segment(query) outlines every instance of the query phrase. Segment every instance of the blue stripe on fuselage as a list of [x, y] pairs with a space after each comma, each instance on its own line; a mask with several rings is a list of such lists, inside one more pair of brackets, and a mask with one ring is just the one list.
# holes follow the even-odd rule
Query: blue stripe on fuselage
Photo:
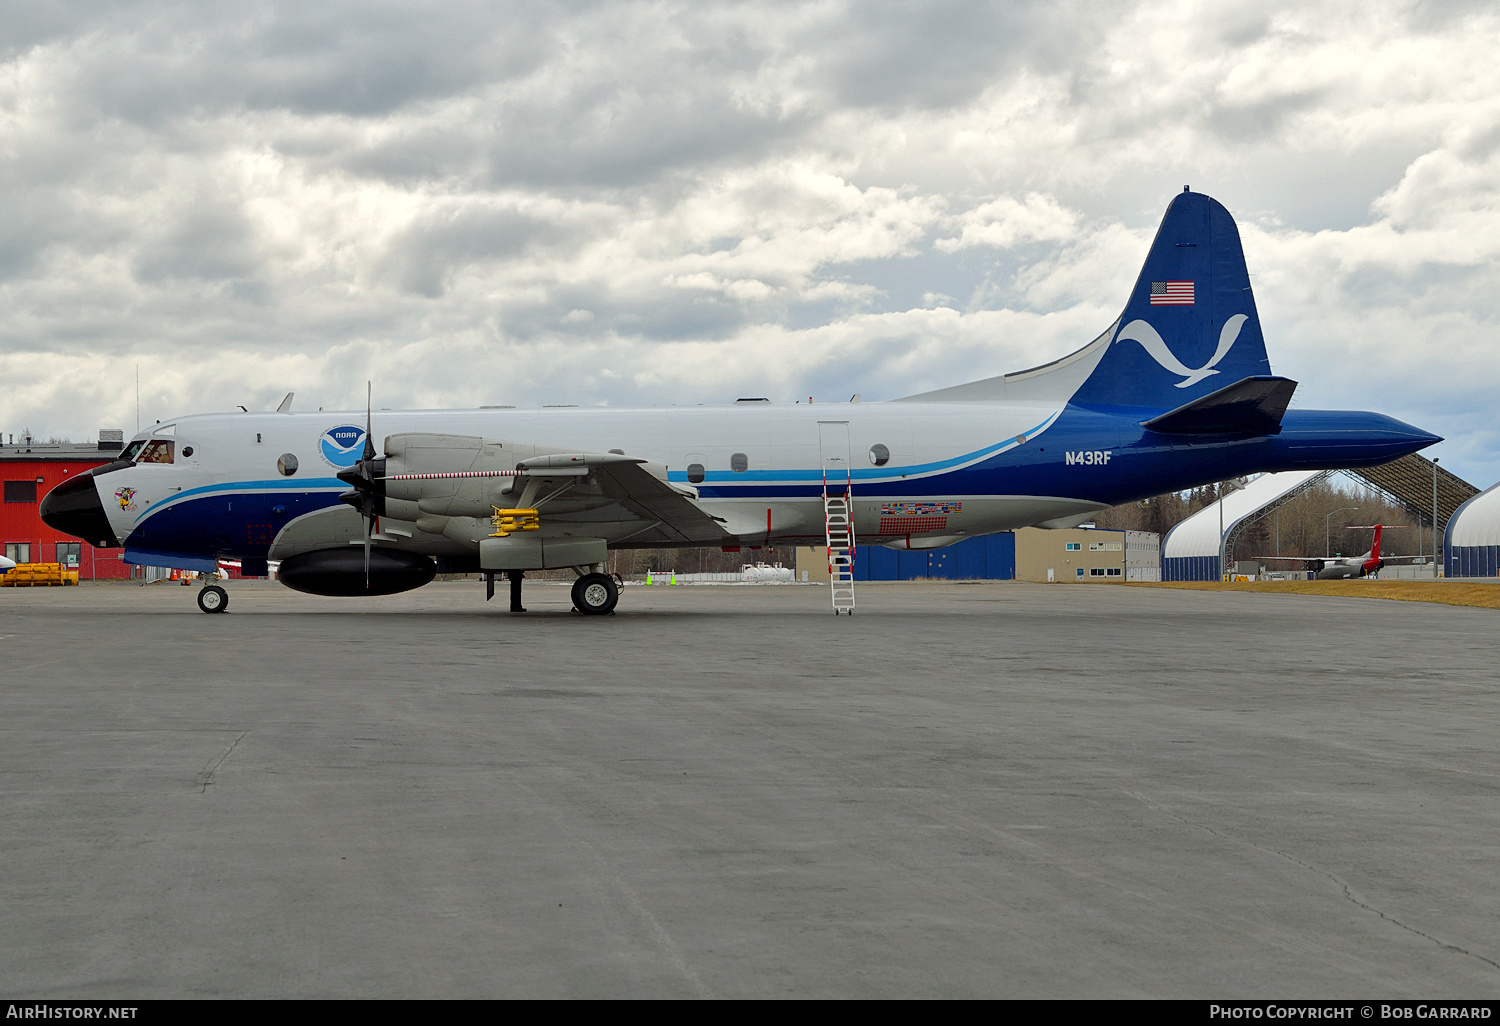
[[[920, 476], [929, 481], [933, 475], [968, 464], [974, 464], [1021, 444], [1021, 436], [1015, 436], [957, 457], [908, 466], [852, 470], [851, 475], [854, 480], [873, 484]], [[804, 470], [728, 471], [707, 471], [703, 482], [711, 487], [716, 484], [746, 485], [752, 483], [766, 483], [787, 484], [799, 482], [816, 482], [820, 494], [824, 473], [822, 469]], [[1061, 415], [1061, 411], [1021, 434], [1031, 439], [1048, 428]], [[689, 483], [686, 471], [669, 471], [668, 480], [680, 483]]]

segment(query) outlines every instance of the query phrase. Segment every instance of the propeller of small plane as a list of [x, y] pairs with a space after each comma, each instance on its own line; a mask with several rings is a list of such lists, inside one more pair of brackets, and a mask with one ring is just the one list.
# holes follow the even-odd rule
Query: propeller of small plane
[[363, 451], [360, 459], [353, 467], [337, 474], [337, 478], [351, 486], [352, 491], [341, 494], [339, 499], [360, 511], [364, 529], [363, 546], [366, 590], [370, 589], [370, 569], [373, 526], [377, 518], [384, 514], [384, 496], [383, 479], [386, 461], [378, 458], [373, 443], [372, 407], [372, 384], [367, 381], [367, 419]]

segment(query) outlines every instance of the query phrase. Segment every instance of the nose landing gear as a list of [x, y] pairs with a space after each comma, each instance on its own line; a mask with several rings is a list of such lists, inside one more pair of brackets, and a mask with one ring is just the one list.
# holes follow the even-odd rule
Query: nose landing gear
[[227, 608], [229, 600], [227, 592], [222, 588], [216, 585], [209, 585], [200, 589], [197, 599], [197, 603], [201, 611], [208, 614], [215, 614], [224, 612]]

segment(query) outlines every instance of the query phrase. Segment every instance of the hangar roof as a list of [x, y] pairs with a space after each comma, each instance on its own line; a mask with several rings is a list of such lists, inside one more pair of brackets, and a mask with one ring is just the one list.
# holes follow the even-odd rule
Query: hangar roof
[[1466, 502], [1457, 510], [1450, 521], [1445, 540], [1446, 544], [1453, 547], [1494, 546], [1500, 545], [1500, 484], [1497, 484]]
[[[1226, 537], [1237, 523], [1304, 486], [1327, 471], [1307, 470], [1264, 474], [1242, 488], [1223, 497], [1223, 530]], [[1220, 524], [1220, 502], [1215, 502], [1187, 518], [1169, 531], [1162, 545], [1162, 559], [1199, 556], [1219, 557], [1221, 547]]]
[[102, 441], [98, 443], [48, 442], [28, 441], [19, 438], [16, 444], [0, 444], [0, 462], [85, 462], [102, 463], [115, 459], [122, 446], [119, 442]]

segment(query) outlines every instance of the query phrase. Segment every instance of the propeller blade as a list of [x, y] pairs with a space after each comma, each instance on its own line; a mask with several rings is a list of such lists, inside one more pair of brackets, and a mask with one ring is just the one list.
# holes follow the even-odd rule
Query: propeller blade
[[364, 562], [366, 591], [370, 589], [371, 534], [371, 517], [367, 516], [363, 518], [364, 524]]
[[366, 462], [373, 461], [377, 453], [373, 445], [372, 422], [372, 383], [367, 380], [367, 425], [364, 450], [362, 460]]

